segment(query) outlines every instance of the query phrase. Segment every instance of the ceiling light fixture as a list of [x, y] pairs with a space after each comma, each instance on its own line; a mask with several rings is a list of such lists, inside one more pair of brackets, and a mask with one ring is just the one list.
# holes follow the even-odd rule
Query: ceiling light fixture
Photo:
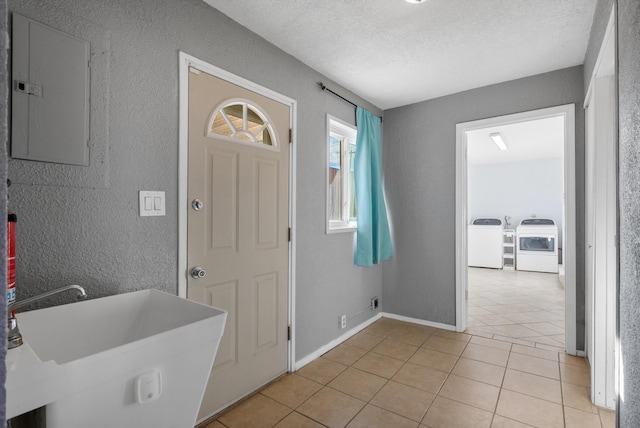
[[500, 150], [507, 150], [507, 147], [505, 143], [502, 138], [501, 134], [499, 133], [493, 133], [489, 135], [491, 136], [490, 137]]
[[419, 4], [424, 2], [427, 0], [404, 0], [407, 2], [413, 4]]

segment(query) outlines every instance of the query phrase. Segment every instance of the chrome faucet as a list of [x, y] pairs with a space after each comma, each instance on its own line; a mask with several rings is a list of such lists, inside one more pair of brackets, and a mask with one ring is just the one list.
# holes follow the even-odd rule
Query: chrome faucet
[[8, 349], [15, 348], [23, 344], [22, 336], [19, 330], [17, 320], [14, 315], [14, 311], [35, 302], [48, 298], [52, 296], [66, 291], [73, 290], [77, 291], [77, 300], [83, 300], [87, 298], [87, 295], [83, 287], [76, 285], [70, 285], [53, 290], [19, 301], [9, 304], [7, 308], [8, 318], [8, 333], [7, 337], [8, 341]]

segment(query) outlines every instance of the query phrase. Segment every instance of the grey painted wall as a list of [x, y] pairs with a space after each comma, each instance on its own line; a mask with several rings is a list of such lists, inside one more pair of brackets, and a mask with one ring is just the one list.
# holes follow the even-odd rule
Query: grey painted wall
[[523, 219], [530, 218], [533, 213], [539, 218], [548, 218], [553, 219], [558, 227], [558, 247], [562, 249], [563, 201], [564, 166], [562, 157], [549, 159], [536, 159], [525, 161], [472, 165], [468, 165], [468, 203], [467, 207], [470, 221], [475, 218], [484, 217], [495, 217], [503, 219], [505, 215], [509, 215], [512, 229], [516, 228]]
[[619, 322], [621, 385], [625, 386], [618, 402], [620, 427], [640, 427], [640, 366], [638, 358], [640, 354], [640, 342], [638, 334], [640, 327], [640, 170], [640, 73], [640, 3], [636, 0], [618, 0], [618, 7], [619, 125], [619, 185], [620, 235]]
[[[372, 296], [381, 294], [381, 267], [359, 268], [353, 266], [353, 234], [325, 235], [325, 125], [327, 112], [353, 124], [355, 112], [351, 106], [319, 89], [315, 82], [327, 79], [199, 0], [13, 0], [9, 9], [28, 16], [84, 28], [86, 23], [92, 23], [99, 43], [93, 52], [109, 70], [91, 70], [106, 77], [105, 118], [107, 155], [104, 159], [106, 166], [93, 164], [90, 168], [104, 168], [104, 185], [69, 183], [64, 171], [51, 173], [46, 165], [34, 165], [32, 174], [21, 179], [10, 191], [10, 205], [18, 214], [18, 296], [23, 298], [69, 283], [85, 285], [90, 296], [95, 297], [149, 288], [177, 293], [177, 270], [178, 50], [183, 51], [298, 101], [297, 142], [297, 212], [296, 337], [296, 357], [301, 358], [342, 334], [338, 327], [338, 315], [345, 313], [350, 317], [349, 326], [355, 326], [375, 314], [365, 310]], [[138, 190], [162, 190], [166, 192], [166, 217], [138, 217], [137, 196]], [[335, 89], [379, 115], [380, 110], [334, 84]], [[19, 175], [21, 169], [17, 161], [9, 160], [9, 173]]]
[[584, 349], [584, 239], [584, 166], [583, 68], [578, 66], [468, 91], [403, 107], [385, 111], [384, 142], [384, 163], [385, 183], [396, 253], [393, 259], [383, 263], [383, 311], [451, 325], [455, 323], [455, 124], [491, 117], [572, 103], [576, 104], [576, 132], [577, 278], [577, 349]]

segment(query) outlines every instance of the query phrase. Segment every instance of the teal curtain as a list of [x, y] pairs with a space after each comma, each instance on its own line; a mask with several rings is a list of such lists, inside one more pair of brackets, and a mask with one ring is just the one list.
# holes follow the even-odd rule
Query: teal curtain
[[356, 249], [354, 257], [354, 263], [359, 266], [371, 266], [391, 257], [393, 251], [382, 185], [381, 138], [381, 119], [363, 108], [357, 107], [356, 111], [357, 129], [357, 138], [354, 170], [355, 178], [356, 213], [357, 223]]

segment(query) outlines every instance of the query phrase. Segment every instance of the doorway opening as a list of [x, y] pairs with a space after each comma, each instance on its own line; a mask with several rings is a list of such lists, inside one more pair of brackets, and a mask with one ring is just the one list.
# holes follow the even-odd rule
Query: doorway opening
[[[558, 211], [552, 212], [542, 208], [533, 209], [525, 207], [523, 212], [493, 214], [502, 223], [498, 226], [501, 248], [496, 250], [503, 259], [499, 265], [502, 269], [505, 259], [518, 269], [518, 254], [525, 263], [526, 272], [520, 270], [496, 272], [502, 274], [514, 274], [537, 284], [541, 277], [559, 281], [560, 276], [549, 274], [554, 264], [558, 275], [558, 263], [564, 267], [564, 308], [564, 339], [562, 345], [568, 354], [576, 355], [576, 308], [575, 193], [575, 134], [574, 104], [457, 124], [456, 200], [456, 331], [465, 331], [468, 325], [469, 277], [475, 278], [477, 271], [469, 272], [469, 247], [468, 226], [472, 215], [489, 215], [470, 212], [469, 203], [469, 177], [478, 171], [470, 172], [468, 159], [470, 144], [476, 134], [497, 134], [503, 128], [506, 136], [510, 128], [549, 121], [559, 126], [563, 143], [561, 148], [562, 158], [559, 166], [557, 159], [545, 166], [541, 159], [526, 165], [518, 165], [512, 173], [531, 175], [531, 181], [540, 180], [555, 161], [556, 176], [560, 173], [562, 184], [563, 205]], [[536, 334], [515, 326], [512, 333], [531, 334]], [[501, 189], [490, 189], [493, 194], [507, 198], [513, 195], [501, 194]], [[506, 176], [502, 179], [513, 183], [513, 177]], [[504, 223], [510, 223], [507, 229], [512, 234], [505, 233]], [[522, 191], [523, 196], [531, 196], [531, 191]], [[539, 173], [526, 172], [527, 167]], [[528, 224], [519, 225], [522, 221], [529, 219]], [[550, 224], [541, 220], [554, 220]], [[561, 338], [559, 333], [555, 339]]]

